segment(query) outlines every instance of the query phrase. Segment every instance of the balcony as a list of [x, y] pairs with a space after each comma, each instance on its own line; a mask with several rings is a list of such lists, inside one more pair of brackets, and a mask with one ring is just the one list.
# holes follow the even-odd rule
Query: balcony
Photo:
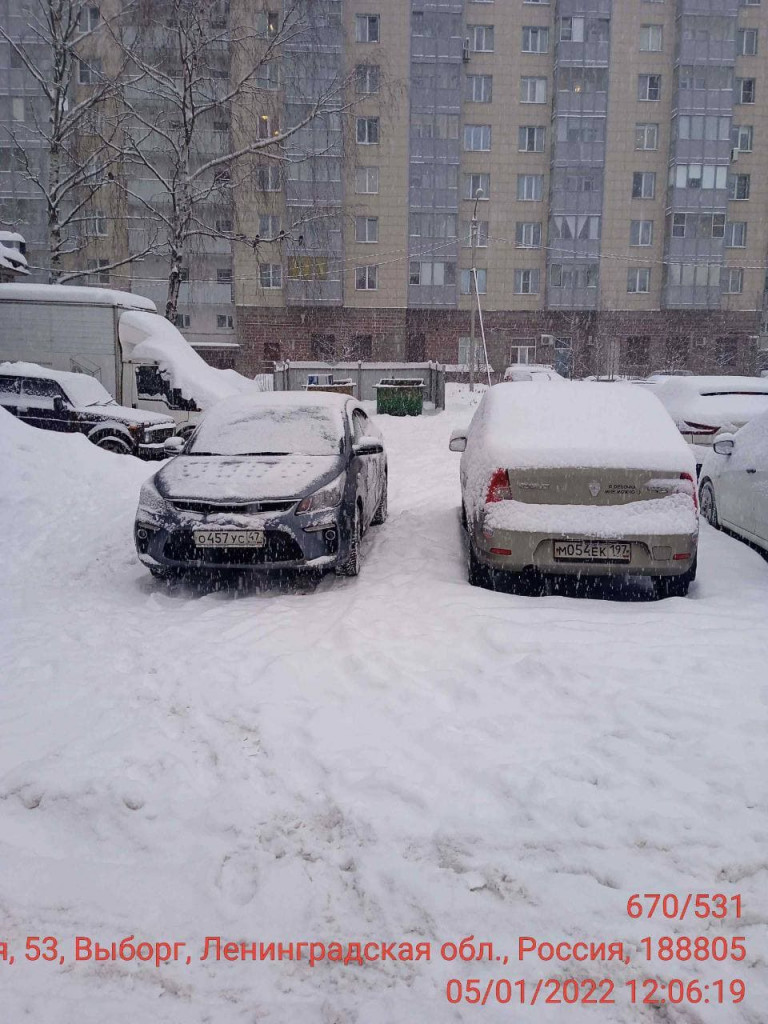
[[558, 90], [555, 94], [555, 115], [605, 115], [607, 111], [607, 92], [575, 92], [567, 90]]
[[702, 237], [675, 237], [671, 236], [667, 239], [666, 248], [666, 259], [671, 262], [690, 263], [705, 259], [710, 263], [722, 262], [724, 250], [724, 238]]
[[699, 308], [720, 309], [720, 286], [667, 285], [663, 293], [663, 307], [668, 308]]
[[711, 140], [702, 140], [682, 139], [678, 138], [674, 144], [674, 160], [678, 163], [706, 163], [729, 164], [731, 156], [732, 144], [731, 139]]
[[435, 307], [450, 308], [457, 306], [457, 292], [456, 285], [408, 285], [408, 306], [412, 308], [431, 308]]
[[558, 167], [585, 165], [590, 166], [603, 165], [605, 161], [605, 142], [570, 142], [557, 140], [554, 144], [552, 165]]
[[691, 114], [728, 114], [732, 112], [734, 101], [734, 88], [725, 88], [723, 89], [678, 89], [673, 102], [673, 115], [676, 111], [680, 115]]
[[413, 162], [436, 162], [454, 164], [458, 165], [460, 161], [460, 154], [459, 141], [455, 139], [434, 139], [412, 137], [410, 141], [410, 157]]
[[286, 305], [340, 305], [342, 301], [342, 280], [329, 280], [325, 281], [288, 278], [284, 282], [283, 292]]
[[[597, 39], [580, 42], [568, 41], [560, 41], [557, 46], [556, 65], [567, 65], [607, 67], [609, 62], [610, 48], [609, 39]], [[561, 10], [564, 5], [560, 3]]]
[[676, 212], [692, 211], [711, 212], [726, 212], [728, 199], [728, 189], [717, 189], [683, 188], [669, 187], [667, 198], [667, 209]]
[[676, 63], [687, 65], [734, 64], [737, 56], [735, 39], [727, 40], [696, 40], [683, 38], [679, 42], [676, 54]]

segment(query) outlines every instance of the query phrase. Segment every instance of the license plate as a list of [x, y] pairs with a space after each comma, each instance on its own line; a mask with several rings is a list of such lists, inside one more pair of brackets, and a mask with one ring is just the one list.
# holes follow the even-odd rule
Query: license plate
[[594, 561], [627, 562], [631, 561], [631, 546], [630, 542], [579, 540], [563, 540], [554, 542], [554, 559], [562, 561]]
[[195, 530], [193, 533], [195, 546], [202, 548], [259, 548], [265, 546], [265, 532], [258, 530], [232, 530], [228, 531], [208, 530]]

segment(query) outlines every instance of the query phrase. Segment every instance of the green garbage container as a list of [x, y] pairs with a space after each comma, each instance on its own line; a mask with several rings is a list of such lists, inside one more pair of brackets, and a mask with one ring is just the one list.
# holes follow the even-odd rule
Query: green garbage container
[[423, 379], [411, 378], [382, 379], [375, 387], [377, 397], [377, 413], [403, 416], [407, 415], [416, 416], [421, 415], [423, 410], [423, 397], [424, 383]]

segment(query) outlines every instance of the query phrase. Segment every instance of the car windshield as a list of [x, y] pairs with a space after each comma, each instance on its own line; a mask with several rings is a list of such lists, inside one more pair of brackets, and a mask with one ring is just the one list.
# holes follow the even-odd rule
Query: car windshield
[[193, 439], [187, 454], [194, 455], [273, 455], [280, 456], [292, 454], [311, 456], [339, 455], [343, 447], [344, 427], [341, 410], [324, 406], [294, 407], [265, 405], [261, 407], [227, 412], [215, 411], [202, 422]]
[[81, 407], [114, 403], [114, 399], [99, 381], [89, 375], [77, 373], [72, 375], [62, 385], [63, 389], [74, 406]]

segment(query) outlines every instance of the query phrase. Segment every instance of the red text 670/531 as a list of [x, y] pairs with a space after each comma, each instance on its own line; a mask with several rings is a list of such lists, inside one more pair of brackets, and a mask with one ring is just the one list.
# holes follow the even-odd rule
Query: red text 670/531
[[710, 918], [721, 920], [730, 916], [738, 920], [742, 913], [742, 900], [740, 894], [730, 895], [719, 893], [689, 893], [682, 895], [671, 893], [636, 893], [629, 897], [626, 908], [629, 918], [644, 918], [662, 917], [669, 920], [684, 920], [692, 918], [703, 920]]

